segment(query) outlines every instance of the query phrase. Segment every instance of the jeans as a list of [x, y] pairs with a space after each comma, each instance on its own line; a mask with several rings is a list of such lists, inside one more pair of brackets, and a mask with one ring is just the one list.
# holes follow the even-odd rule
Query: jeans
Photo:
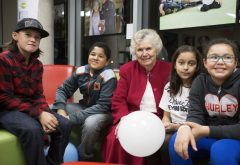
[[172, 137], [169, 144], [169, 152], [171, 163], [171, 165], [192, 165], [192, 157], [210, 156], [210, 164], [213, 165], [227, 165], [225, 164], [233, 165], [237, 165], [240, 160], [240, 140], [232, 139], [216, 139], [205, 137], [201, 138], [196, 142], [197, 144], [198, 151], [193, 151], [193, 150], [190, 145], [188, 152], [189, 152], [189, 156], [190, 158], [186, 160], [182, 159], [175, 151], [174, 148], [174, 144], [176, 136], [176, 132]]
[[37, 119], [32, 117], [27, 114], [15, 110], [13, 111], [0, 111], [0, 126], [10, 132], [17, 136], [22, 146], [26, 159], [28, 165], [58, 165], [63, 162], [63, 158], [64, 152], [69, 140], [69, 136], [71, 131], [71, 125], [70, 121], [63, 117], [55, 113], [53, 113], [58, 120], [59, 124], [56, 131], [50, 134], [51, 139], [49, 151], [47, 157], [45, 157], [44, 152], [44, 142], [43, 138], [44, 134], [42, 127], [40, 123]]
[[91, 159], [94, 155], [94, 146], [104, 134], [109, 127], [111, 126], [112, 122], [112, 117], [110, 113], [102, 114], [95, 114], [87, 115], [82, 113], [84, 113], [84, 109], [87, 108], [77, 103], [69, 103], [71, 104], [67, 104], [66, 109], [69, 115], [75, 115], [74, 119], [78, 119], [77, 120], [71, 121], [75, 124], [80, 124], [82, 127], [81, 138], [81, 142], [79, 146], [78, 147], [78, 151], [80, 159], [81, 160], [87, 160]]

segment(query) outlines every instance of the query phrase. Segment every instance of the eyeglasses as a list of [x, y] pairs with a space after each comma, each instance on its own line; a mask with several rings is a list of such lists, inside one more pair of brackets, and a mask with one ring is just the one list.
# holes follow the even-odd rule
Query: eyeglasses
[[207, 58], [210, 62], [218, 62], [220, 58], [221, 60], [222, 58], [223, 62], [228, 63], [232, 63], [235, 57], [234, 56], [230, 54], [226, 54], [222, 56], [220, 56], [216, 54], [210, 54], [212, 55], [208, 55]]

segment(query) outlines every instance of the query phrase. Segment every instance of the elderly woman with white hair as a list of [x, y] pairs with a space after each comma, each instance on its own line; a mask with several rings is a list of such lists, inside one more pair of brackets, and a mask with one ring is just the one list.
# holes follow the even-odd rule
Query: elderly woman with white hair
[[120, 69], [120, 78], [118, 82], [117, 88], [114, 93], [112, 100], [112, 105], [111, 109], [113, 117], [113, 125], [109, 132], [108, 136], [106, 137], [105, 142], [103, 148], [103, 156], [105, 162], [114, 163], [120, 163], [132, 165], [145, 165], [145, 159], [140, 157], [136, 157], [129, 154], [122, 148], [117, 138], [118, 131], [117, 126], [122, 118], [132, 112], [137, 111], [149, 111], [155, 114], [161, 119], [163, 115], [163, 110], [158, 107], [163, 91], [165, 83], [168, 81], [169, 73], [171, 69], [171, 64], [167, 62], [161, 61], [157, 59], [157, 56], [163, 47], [161, 39], [158, 34], [154, 30], [148, 29], [142, 29], [135, 33], [131, 41], [131, 45], [130, 50], [132, 55], [134, 55], [137, 59], [123, 65]]

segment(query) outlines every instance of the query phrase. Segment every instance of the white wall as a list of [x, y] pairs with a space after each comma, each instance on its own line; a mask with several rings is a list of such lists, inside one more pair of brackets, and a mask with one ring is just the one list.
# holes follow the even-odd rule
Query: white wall
[[43, 52], [42, 57], [41, 55], [40, 60], [45, 64], [53, 64], [54, 62], [54, 4], [54, 0], [39, 0], [38, 13], [38, 18], [39, 20], [42, 24], [45, 30], [46, 29], [49, 33], [50, 35], [46, 38], [42, 39], [41, 42], [40, 48]]

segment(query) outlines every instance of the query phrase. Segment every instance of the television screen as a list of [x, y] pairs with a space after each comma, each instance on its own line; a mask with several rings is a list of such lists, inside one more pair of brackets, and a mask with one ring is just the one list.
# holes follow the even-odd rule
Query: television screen
[[164, 30], [184, 28], [218, 25], [233, 24], [237, 22], [237, 8], [238, 0], [190, 0], [175, 0], [160, 0], [159, 11], [160, 16], [159, 21], [159, 30]]
[[110, 34], [123, 33], [124, 25], [124, 1], [126, 0], [84, 0], [84, 35], [87, 36], [93, 36], [97, 35]]

